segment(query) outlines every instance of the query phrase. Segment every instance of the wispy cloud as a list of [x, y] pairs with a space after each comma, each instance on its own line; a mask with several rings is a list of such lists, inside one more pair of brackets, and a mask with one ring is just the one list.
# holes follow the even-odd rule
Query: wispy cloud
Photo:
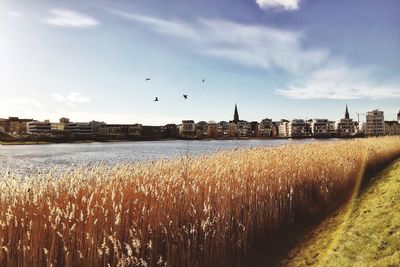
[[259, 6], [261, 8], [266, 10], [267, 9], [274, 9], [278, 8], [286, 10], [296, 10], [299, 8], [299, 4], [300, 0], [256, 0], [256, 2]]
[[305, 49], [301, 43], [303, 36], [301, 33], [264, 26], [242, 24], [225, 20], [199, 19], [193, 23], [177, 20], [170, 20], [157, 18], [122, 12], [114, 11], [115, 14], [141, 24], [147, 27], [152, 31], [161, 34], [177, 37], [192, 42], [192, 49], [197, 52], [202, 54], [220, 58], [241, 64], [251, 67], [258, 67], [266, 69], [277, 68], [292, 72], [296, 72], [300, 69], [307, 69], [319, 64], [325, 60], [328, 55], [327, 51], [323, 49]]
[[[186, 40], [189, 48], [198, 53], [205, 55], [219, 58], [240, 64], [247, 67], [266, 69], [279, 69], [285, 71], [293, 77], [294, 82], [289, 81], [286, 87], [275, 91], [276, 93], [292, 99], [323, 99], [391, 98], [400, 96], [399, 85], [385, 85], [372, 82], [375, 72], [371, 69], [363, 68], [357, 69], [350, 66], [343, 60], [333, 58], [328, 49], [320, 48], [305, 48], [303, 44], [305, 37], [302, 32], [285, 30], [266, 26], [246, 24], [223, 20], [207, 19], [198, 19], [193, 22], [172, 19], [171, 20], [115, 11], [113, 13], [146, 27], [156, 33]], [[290, 6], [291, 1], [278, 1], [283, 4]], [[298, 1], [292, 3], [293, 8], [297, 7]]]
[[353, 99], [368, 98], [372, 99], [395, 98], [400, 98], [400, 86], [391, 84], [380, 84], [369, 81], [370, 77], [373, 76], [373, 70], [364, 68], [353, 70], [344, 63], [340, 63], [319, 69], [310, 74], [308, 78], [302, 83], [290, 85], [287, 88], [276, 90], [276, 93], [289, 98], [298, 99]]
[[45, 19], [45, 23], [56, 26], [64, 27], [85, 28], [92, 28], [98, 26], [100, 22], [93, 18], [89, 16], [79, 12], [73, 10], [67, 9], [51, 9], [50, 12], [51, 16]]
[[7, 15], [12, 16], [21, 16], [22, 14], [22, 13], [14, 11], [9, 10], [8, 12], [7, 10]]
[[85, 103], [90, 102], [90, 98], [87, 97], [79, 93], [75, 92], [71, 92], [66, 96], [63, 95], [58, 93], [55, 93], [51, 95], [52, 99], [60, 103], [65, 103], [71, 106], [75, 105], [77, 103]]

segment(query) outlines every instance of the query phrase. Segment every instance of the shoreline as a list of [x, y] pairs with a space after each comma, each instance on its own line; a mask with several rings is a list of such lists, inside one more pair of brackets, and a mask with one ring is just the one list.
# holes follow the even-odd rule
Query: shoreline
[[0, 141], [0, 145], [4, 145], [8, 146], [15, 145], [38, 145], [61, 144], [73, 144], [96, 143], [109, 143], [132, 142], [140, 142], [163, 141], [220, 141], [246, 140], [303, 140], [326, 140], [330, 139], [335, 140], [342, 139], [344, 140], [360, 138], [366, 138], [359, 136], [354, 136], [350, 137], [293, 137], [278, 137], [274, 138], [254, 137], [243, 137], [221, 138], [203, 138], [199, 139], [195, 138], [154, 138], [132, 139], [106, 139], [72, 140], [65, 140], [27, 141]]

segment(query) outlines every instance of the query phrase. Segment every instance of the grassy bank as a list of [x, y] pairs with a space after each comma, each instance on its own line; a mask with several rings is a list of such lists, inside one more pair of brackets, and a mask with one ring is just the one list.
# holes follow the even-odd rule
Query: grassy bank
[[358, 198], [344, 207], [334, 216], [323, 222], [317, 229], [312, 232], [307, 240], [291, 251], [292, 259], [285, 260], [284, 264], [290, 266], [302, 266], [307, 265], [322, 266], [400, 266], [400, 160], [397, 161], [371, 180], [361, 192]]
[[237, 150], [193, 158], [184, 158], [115, 166], [111, 169], [105, 166], [94, 166], [89, 169], [82, 169], [57, 177], [51, 173], [44, 174], [21, 181], [5, 173], [0, 183], [0, 266], [115, 266], [239, 266], [244, 264], [253, 250], [275, 232], [279, 232], [284, 226], [301, 222], [306, 224], [309, 219], [322, 216], [331, 209], [346, 202], [357, 188], [366, 167], [379, 166], [400, 156], [400, 137], [386, 137], [323, 143]]

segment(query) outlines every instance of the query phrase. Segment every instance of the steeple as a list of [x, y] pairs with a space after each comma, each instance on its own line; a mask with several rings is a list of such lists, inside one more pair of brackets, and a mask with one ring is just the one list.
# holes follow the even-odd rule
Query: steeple
[[239, 113], [238, 115], [237, 105], [235, 104], [234, 116], [233, 121], [234, 123], [238, 123], [239, 119]]
[[346, 105], [345, 118], [345, 119], [349, 119], [350, 118], [349, 115], [347, 104]]

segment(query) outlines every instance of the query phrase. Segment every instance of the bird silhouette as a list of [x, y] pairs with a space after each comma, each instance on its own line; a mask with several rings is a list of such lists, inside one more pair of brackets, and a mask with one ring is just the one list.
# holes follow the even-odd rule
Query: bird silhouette
[[206, 79], [207, 78], [203, 78], [202, 81], [204, 83]]
[[187, 99], [188, 97], [188, 95], [187, 94], [183, 94], [184, 99]]
[[150, 81], [152, 79], [150, 78], [146, 78], [145, 81]]
[[154, 102], [155, 102], [159, 101], [157, 96], [156, 98], [155, 96]]

